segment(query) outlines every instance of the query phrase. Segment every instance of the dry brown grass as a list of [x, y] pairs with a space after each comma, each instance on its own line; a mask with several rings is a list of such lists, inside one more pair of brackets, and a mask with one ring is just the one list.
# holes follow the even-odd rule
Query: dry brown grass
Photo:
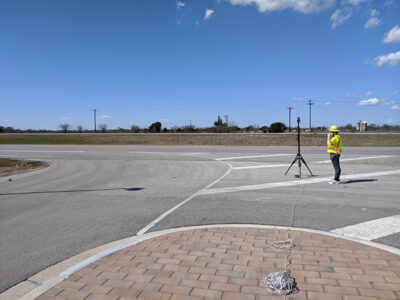
[[[297, 146], [297, 134], [113, 134], [109, 134], [4, 134], [0, 135], [0, 144], [69, 144], [80, 145], [84, 144], [93, 145], [115, 144], [122, 145], [217, 145], [240, 146]], [[365, 147], [400, 147], [400, 134], [349, 134], [343, 133], [342, 136], [344, 147], [350, 147], [354, 146]], [[301, 134], [301, 146], [326, 146], [326, 134]]]
[[8, 176], [36, 170], [44, 168], [48, 166], [48, 164], [43, 162], [37, 161], [29, 161], [12, 159], [4, 158], [0, 158], [0, 177], [3, 176]]

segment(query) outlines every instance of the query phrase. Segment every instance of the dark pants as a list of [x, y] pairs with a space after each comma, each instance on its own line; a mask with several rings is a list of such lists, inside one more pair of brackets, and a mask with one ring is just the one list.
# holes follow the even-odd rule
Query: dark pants
[[340, 154], [338, 154], [330, 153], [330, 158], [332, 162], [333, 166], [335, 170], [335, 178], [333, 178], [337, 181], [340, 181], [340, 177], [341, 171], [339, 160], [340, 158]]

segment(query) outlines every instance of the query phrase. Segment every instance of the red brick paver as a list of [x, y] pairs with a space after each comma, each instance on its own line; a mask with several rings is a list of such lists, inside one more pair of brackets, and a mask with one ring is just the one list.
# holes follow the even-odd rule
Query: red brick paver
[[[112, 254], [84, 268], [46, 292], [36, 299], [143, 299], [150, 300], [163, 299], [167, 300], [188, 299], [204, 300], [209, 299], [250, 299], [254, 300], [269, 299], [281, 299], [280, 295], [272, 295], [266, 288], [263, 281], [263, 275], [272, 272], [281, 271], [286, 251], [278, 252], [269, 247], [268, 241], [286, 240], [288, 233], [284, 230], [253, 228], [218, 227], [212, 228], [182, 231], [147, 240]], [[400, 299], [400, 256], [375, 248], [358, 243], [325, 235], [291, 230], [289, 236], [295, 240], [295, 246], [292, 250], [290, 270], [297, 283], [298, 291], [286, 299], [328, 299], [351, 300]]]

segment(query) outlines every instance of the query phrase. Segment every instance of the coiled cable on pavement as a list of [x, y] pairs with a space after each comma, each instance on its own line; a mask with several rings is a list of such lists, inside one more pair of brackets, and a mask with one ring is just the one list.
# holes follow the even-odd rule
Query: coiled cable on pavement
[[284, 271], [282, 272], [278, 272], [267, 274], [269, 275], [264, 275], [264, 283], [265, 283], [268, 290], [272, 293], [276, 293], [281, 295], [285, 295], [290, 294], [293, 290], [293, 281], [290, 277], [290, 275], [288, 271]]
[[267, 275], [264, 275], [264, 282], [269, 292], [274, 293], [282, 295], [287, 295], [293, 292], [295, 287], [295, 283], [294, 279], [290, 277], [290, 271], [287, 269], [290, 263], [289, 259], [291, 254], [291, 250], [294, 246], [293, 239], [289, 239], [285, 241], [270, 242], [269, 244], [271, 248], [278, 251], [280, 250], [287, 249], [288, 252], [285, 258], [284, 265], [284, 269], [283, 271], [271, 273]]
[[[285, 300], [287, 295], [299, 290], [296, 286], [295, 279], [290, 276], [290, 272], [288, 268], [290, 264], [290, 258], [293, 246], [295, 247], [294, 241], [290, 237], [288, 232], [288, 239], [280, 241], [268, 242], [270, 247], [276, 251], [287, 250], [287, 255], [285, 256], [284, 265], [283, 263], [284, 270], [267, 274], [264, 274], [263, 279], [266, 286], [267, 290], [273, 294], [277, 294], [282, 295]], [[300, 195], [296, 200], [293, 206], [291, 216], [289, 222], [289, 228], [293, 227], [295, 220], [295, 213], [297, 206], [298, 200], [302, 197], [304, 190], [304, 185]]]

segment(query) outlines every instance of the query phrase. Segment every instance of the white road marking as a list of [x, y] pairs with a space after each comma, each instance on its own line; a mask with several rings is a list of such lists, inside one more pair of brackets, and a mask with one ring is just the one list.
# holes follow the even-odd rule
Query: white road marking
[[232, 169], [232, 165], [228, 163], [225, 164], [228, 164], [229, 168], [223, 175], [202, 189], [192, 195], [191, 196], [164, 213], [154, 220], [149, 224], [139, 231], [138, 230], [137, 235], [141, 235], [145, 233], [154, 226], [170, 214], [172, 213], [180, 207], [191, 200], [205, 190], [206, 190], [217, 183], [225, 177], [230, 173]]
[[[233, 170], [255, 169], [262, 168], [284, 167], [286, 167], [290, 165], [291, 164], [283, 164], [277, 165], [279, 164], [275, 165], [258, 165], [250, 166], [234, 167]], [[342, 162], [347, 161], [353, 161], [371, 159], [386, 158], [395, 157], [392, 155], [380, 155], [378, 156], [363, 157], [353, 158], [347, 158], [339, 160]], [[320, 161], [310, 162], [313, 163], [322, 164], [327, 163], [331, 163], [331, 161], [329, 160], [323, 160], [325, 161]]]
[[287, 167], [291, 164], [279, 164], [275, 165], [261, 165], [247, 166], [237, 167], [233, 167], [232, 170], [237, 170], [252, 169], [265, 168], [282, 167]]
[[194, 155], [203, 155], [208, 153], [202, 152], [194, 152], [190, 153], [192, 152], [188, 152], [186, 153], [180, 153], [180, 155], [189, 155], [187, 156]]
[[[274, 188], [291, 186], [309, 184], [324, 182], [327, 182], [333, 178], [331, 177], [325, 177], [321, 178], [314, 178], [302, 180], [292, 181], [277, 182], [261, 184], [240, 186], [232, 187], [221, 188], [209, 189], [208, 190], [204, 189], [197, 194], [201, 195], [206, 195], [213, 194], [234, 192], [254, 190], [269, 189]], [[379, 176], [395, 175], [400, 174], [400, 170], [394, 170], [392, 171], [386, 171], [380, 172], [366, 173], [347, 175], [342, 175], [341, 177], [342, 181], [348, 179], [352, 179], [365, 178]]]
[[353, 225], [329, 231], [331, 232], [349, 237], [354, 237], [364, 239], [369, 241], [400, 232], [400, 214], [389, 217], [382, 218]]
[[0, 150], [0, 152], [20, 152], [24, 153], [25, 152], [42, 153], [64, 152], [65, 153], [82, 153], [87, 151], [79, 151], [57, 150]]
[[[355, 161], [360, 160], [373, 159], [386, 158], [395, 157], [391, 155], [380, 155], [378, 156], [361, 157], [355, 158], [350, 158], [340, 159], [340, 162], [347, 161]], [[316, 163], [320, 164], [325, 163], [331, 163], [331, 160], [325, 160], [323, 161], [319, 161], [313, 162], [311, 163]]]
[[129, 153], [145, 154], [179, 154], [175, 152], [170, 152], [154, 151], [132, 151]]
[[172, 152], [154, 151], [132, 151], [129, 153], [142, 154], [166, 154], [183, 155], [202, 155], [207, 153], [199, 152], [192, 152], [194, 153], [186, 152]]
[[251, 158], [268, 157], [272, 157], [281, 156], [292, 155], [290, 154], [271, 154], [267, 155], [255, 155], [249, 156], [231, 157], [220, 158], [216, 158], [214, 159], [218, 161], [229, 160], [242, 159]]

